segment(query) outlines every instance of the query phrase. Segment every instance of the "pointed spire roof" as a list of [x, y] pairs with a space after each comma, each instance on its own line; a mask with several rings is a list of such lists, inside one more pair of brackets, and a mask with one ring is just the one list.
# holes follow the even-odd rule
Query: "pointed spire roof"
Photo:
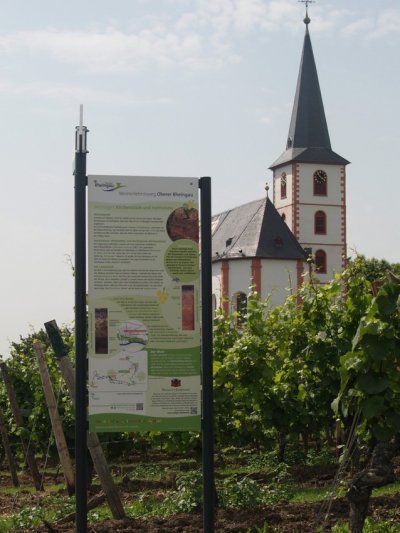
[[305, 20], [306, 29], [300, 67], [287, 143], [286, 150], [270, 168], [274, 168], [291, 161], [348, 164], [348, 161], [332, 151], [330, 139], [314, 56], [308, 27], [310, 20], [307, 13]]
[[331, 145], [318, 77], [310, 36], [307, 23], [300, 68], [287, 144], [287, 148], [296, 147], [294, 148], [315, 147], [331, 149]]

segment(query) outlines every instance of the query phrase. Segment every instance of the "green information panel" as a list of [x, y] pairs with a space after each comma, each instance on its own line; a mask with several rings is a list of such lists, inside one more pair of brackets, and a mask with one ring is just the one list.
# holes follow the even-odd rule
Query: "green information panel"
[[89, 313], [89, 368], [88, 377], [89, 407], [89, 428], [95, 432], [200, 430], [200, 402], [199, 251], [198, 179], [192, 178], [125, 177], [121, 176], [88, 176]]

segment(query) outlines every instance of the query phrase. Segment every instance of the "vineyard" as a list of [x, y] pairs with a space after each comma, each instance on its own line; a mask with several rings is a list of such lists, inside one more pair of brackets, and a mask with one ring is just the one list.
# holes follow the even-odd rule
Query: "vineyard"
[[[400, 483], [396, 482], [400, 469], [400, 278], [400, 267], [358, 256], [350, 262], [346, 271], [327, 285], [320, 285], [313, 280], [304, 284], [298, 294], [290, 290], [283, 306], [272, 309], [253, 292], [249, 292], [247, 309], [240, 318], [217, 312], [214, 322], [214, 386], [217, 531], [386, 531], [400, 531]], [[13, 486], [4, 447], [0, 447], [2, 466], [0, 474], [0, 531], [73, 531], [74, 496], [68, 493], [57, 453], [37, 362], [37, 352], [40, 345], [49, 372], [68, 450], [73, 460], [74, 440], [74, 411], [67, 385], [60, 372], [60, 365], [46, 331], [40, 329], [12, 344], [9, 357], [3, 359], [23, 420], [20, 424], [12, 410], [4, 376], [0, 386], [2, 413], [2, 436], [6, 435], [16, 467], [18, 486]], [[187, 432], [99, 434], [100, 444], [120, 497], [125, 518], [117, 519], [110, 510], [101, 477], [93, 468], [88, 486], [90, 531], [201, 531], [201, 442], [198, 434]], [[61, 332], [68, 359], [73, 362], [73, 330], [63, 326]], [[32, 451], [40, 473], [39, 490], [35, 490], [27, 460]]]

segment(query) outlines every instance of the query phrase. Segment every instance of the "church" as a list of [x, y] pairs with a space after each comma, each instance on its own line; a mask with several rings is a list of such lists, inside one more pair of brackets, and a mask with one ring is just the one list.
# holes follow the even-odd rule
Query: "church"
[[213, 307], [223, 309], [226, 313], [246, 309], [248, 288], [252, 285], [264, 301], [268, 297], [271, 306], [281, 305], [289, 292], [296, 293], [306, 273], [312, 268], [317, 279], [322, 283], [328, 282], [335, 274], [343, 271], [346, 265], [346, 167], [350, 162], [332, 150], [309, 30], [310, 20], [307, 10], [304, 22], [306, 27], [300, 67], [288, 136], [285, 151], [270, 165], [273, 175], [273, 189], [272, 202], [267, 192], [265, 197], [216, 215], [212, 218]]

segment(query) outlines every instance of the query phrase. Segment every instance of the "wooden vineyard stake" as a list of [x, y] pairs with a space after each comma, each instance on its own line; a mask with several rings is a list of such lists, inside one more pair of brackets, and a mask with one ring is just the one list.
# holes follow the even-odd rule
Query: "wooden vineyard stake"
[[[96, 433], [88, 432], [87, 437], [87, 445], [104, 492], [106, 496], [112, 514], [115, 519], [123, 519], [126, 515], [117, 488], [114, 482], [100, 442]], [[44, 324], [57, 359], [62, 376], [66, 384], [72, 402], [75, 408], [75, 379], [74, 370], [66, 348], [62, 340], [61, 335], [55, 320], [48, 322]]]
[[49, 374], [45, 358], [42, 345], [40, 342], [34, 342], [34, 349], [36, 354], [45, 397], [51, 422], [56, 444], [60, 461], [63, 471], [69, 496], [75, 493], [75, 484], [73, 468], [69, 453], [58, 410], [57, 404]]
[[19, 487], [19, 483], [15, 461], [12, 452], [8, 436], [6, 425], [5, 417], [3, 411], [0, 406], [0, 431], [2, 438], [5, 453], [9, 467], [9, 469], [14, 487]]
[[[6, 363], [1, 363], [0, 367], [3, 379], [7, 392], [10, 403], [10, 405], [16, 424], [20, 429], [24, 429], [24, 424], [23, 417], [19, 408], [16, 397], [15, 392], [8, 373], [8, 369]], [[21, 433], [21, 439], [22, 445], [33, 480], [36, 490], [40, 491], [44, 490], [43, 487], [41, 476], [38, 469], [33, 449], [30, 443], [26, 442], [25, 436]]]

